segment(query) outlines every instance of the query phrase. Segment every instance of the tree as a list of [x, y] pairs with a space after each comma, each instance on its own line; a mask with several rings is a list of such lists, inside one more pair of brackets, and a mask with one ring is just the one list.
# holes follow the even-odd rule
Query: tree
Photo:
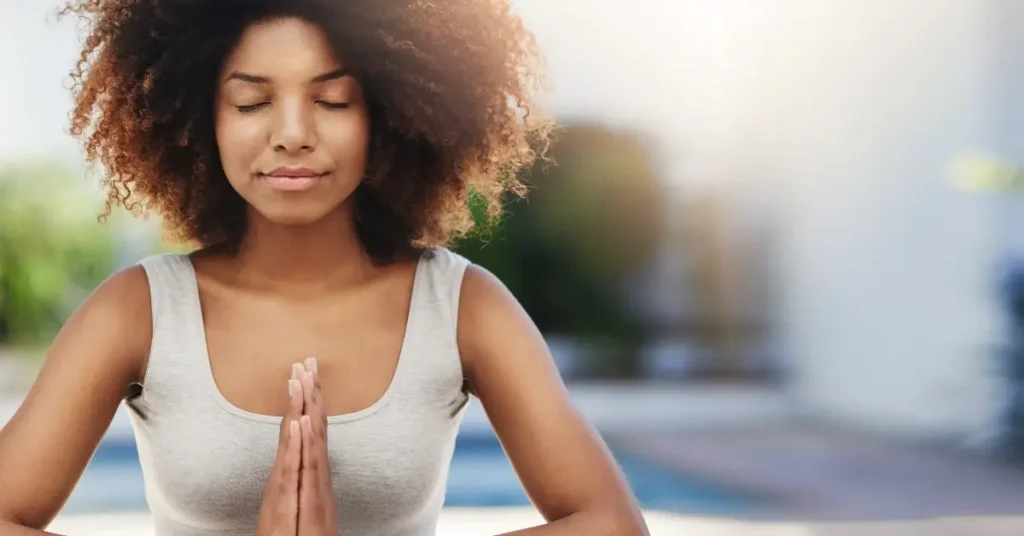
[[608, 361], [599, 365], [609, 374], [629, 374], [635, 372], [634, 352], [646, 335], [645, 325], [630, 312], [623, 299], [625, 279], [647, 265], [662, 238], [665, 221], [661, 198], [662, 193], [648, 145], [642, 136], [591, 125], [567, 126], [551, 150], [555, 165], [538, 163], [523, 177], [533, 190], [526, 199], [509, 198], [503, 218], [492, 227], [485, 224], [481, 205], [475, 205], [475, 214], [483, 229], [456, 244], [455, 250], [496, 274], [511, 290], [543, 332], [596, 340], [618, 349]]
[[96, 223], [99, 196], [67, 169], [47, 163], [29, 163], [0, 169], [0, 344], [41, 344], [51, 339], [70, 313], [91, 290], [110, 274], [113, 267], [114, 243], [112, 230]]

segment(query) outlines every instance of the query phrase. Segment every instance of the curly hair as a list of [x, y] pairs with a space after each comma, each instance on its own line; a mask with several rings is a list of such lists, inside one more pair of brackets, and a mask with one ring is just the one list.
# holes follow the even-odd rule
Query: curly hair
[[216, 148], [213, 113], [216, 81], [221, 66], [247, 26], [273, 17], [296, 16], [318, 25], [366, 92], [372, 133], [366, 175], [355, 194], [356, 229], [363, 246], [379, 263], [444, 244], [474, 228], [469, 204], [473, 195], [486, 202], [488, 216], [500, 215], [505, 192], [527, 193], [518, 173], [546, 156], [554, 123], [540, 111], [536, 98], [546, 86], [543, 60], [532, 35], [510, 11], [506, 0], [71, 0], [60, 13], [76, 15], [87, 24], [87, 37], [72, 76], [75, 107], [71, 117], [71, 134], [82, 140], [87, 161], [102, 164], [107, 201], [102, 219], [117, 205], [137, 214], [156, 212], [172, 238], [202, 246], [239, 243], [246, 232], [245, 201], [228, 184]]

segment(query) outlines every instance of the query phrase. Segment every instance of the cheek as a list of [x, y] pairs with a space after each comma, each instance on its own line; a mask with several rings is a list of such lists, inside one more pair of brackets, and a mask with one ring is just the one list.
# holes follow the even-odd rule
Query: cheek
[[338, 166], [359, 177], [363, 175], [368, 156], [370, 133], [369, 119], [365, 112], [360, 111], [342, 121], [333, 121], [326, 124], [320, 136], [322, 145], [326, 145], [332, 159]]
[[218, 115], [216, 121], [216, 138], [222, 166], [227, 177], [233, 184], [248, 179], [253, 171], [254, 164], [265, 144], [265, 136], [261, 128], [250, 120], [239, 117], [231, 111], [221, 111]]

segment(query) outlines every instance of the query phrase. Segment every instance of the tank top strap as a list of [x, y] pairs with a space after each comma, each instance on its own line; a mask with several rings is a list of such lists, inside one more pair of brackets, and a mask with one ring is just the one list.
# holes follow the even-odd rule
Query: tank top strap
[[162, 313], [182, 308], [183, 302], [188, 290], [188, 279], [191, 275], [186, 256], [177, 254], [159, 254], [143, 258], [137, 264], [143, 268], [146, 274], [149, 284], [153, 318], [155, 323], [154, 328], [159, 327], [155, 324], [159, 320], [169, 320]]
[[152, 310], [153, 333], [149, 356], [142, 384], [142, 401], [158, 399], [161, 405], [174, 401], [190, 399], [197, 400], [196, 396], [202, 393], [204, 367], [209, 366], [200, 359], [206, 341], [198, 301], [197, 283], [191, 260], [185, 254], [161, 254], [147, 257], [137, 263], [145, 270], [149, 282]]
[[445, 248], [433, 248], [425, 251], [419, 261], [414, 285], [405, 341], [394, 381], [399, 387], [398, 405], [405, 411], [422, 411], [428, 407], [439, 407], [455, 416], [468, 402], [468, 390], [457, 342], [457, 331], [460, 295], [463, 277], [471, 261], [460, 255]]
[[418, 285], [417, 292], [421, 295], [414, 297], [414, 303], [430, 310], [430, 314], [439, 316], [444, 328], [449, 329], [454, 336], [457, 327], [460, 295], [464, 273], [471, 263], [468, 259], [448, 249], [436, 248], [426, 251], [421, 262], [422, 278]]

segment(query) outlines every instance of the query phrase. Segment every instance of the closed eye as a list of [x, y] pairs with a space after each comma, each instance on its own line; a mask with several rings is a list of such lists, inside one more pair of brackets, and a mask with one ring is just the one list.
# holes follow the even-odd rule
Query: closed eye
[[270, 104], [267, 102], [263, 102], [250, 105], [244, 105], [236, 106], [236, 109], [241, 113], [250, 113], [258, 110]]
[[[271, 103], [268, 102], [263, 102], [250, 105], [240, 105], [235, 108], [241, 113], [249, 113], [254, 112], [267, 106]], [[317, 101], [317, 104], [327, 109], [333, 110], [340, 109], [345, 109], [350, 107], [350, 103], [341, 103], [322, 101]]]

